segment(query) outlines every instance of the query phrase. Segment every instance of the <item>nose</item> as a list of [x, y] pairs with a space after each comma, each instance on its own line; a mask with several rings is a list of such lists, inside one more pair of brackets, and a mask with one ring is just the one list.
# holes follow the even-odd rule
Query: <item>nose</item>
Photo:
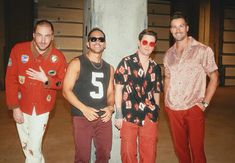
[[46, 37], [42, 37], [42, 41], [41, 39], [42, 43], [44, 43], [46, 42]]
[[176, 32], [179, 32], [180, 31], [180, 27], [176, 27]]

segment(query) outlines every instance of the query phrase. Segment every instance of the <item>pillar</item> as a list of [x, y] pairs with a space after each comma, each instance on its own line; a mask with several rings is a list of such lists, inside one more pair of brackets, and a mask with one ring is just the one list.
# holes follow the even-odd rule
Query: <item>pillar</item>
[[[116, 67], [122, 58], [128, 55], [135, 53], [137, 49], [138, 34], [145, 28], [147, 27], [147, 0], [85, 0], [84, 3], [85, 7], [84, 12], [85, 10], [85, 18], [84, 30], [86, 38], [87, 34], [91, 28], [95, 27], [99, 27], [105, 32], [106, 36], [106, 43], [107, 45], [103, 55], [104, 60], [105, 60], [116, 68]], [[121, 163], [120, 152], [120, 135], [118, 130], [113, 126], [113, 143], [111, 155], [110, 163]], [[93, 152], [91, 162], [94, 162], [95, 156]], [[114, 123], [114, 121], [114, 114], [113, 119]]]

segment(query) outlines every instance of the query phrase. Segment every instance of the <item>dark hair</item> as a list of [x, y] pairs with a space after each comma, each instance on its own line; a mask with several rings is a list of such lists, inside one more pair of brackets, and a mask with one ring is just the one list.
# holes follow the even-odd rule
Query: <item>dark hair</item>
[[98, 31], [102, 33], [105, 39], [105, 37], [106, 37], [104, 32], [99, 28], [95, 27], [96, 28], [91, 29], [89, 33], [88, 34], [88, 39], [89, 39], [91, 34], [95, 31]]
[[172, 20], [181, 18], [185, 20], [186, 24], [188, 24], [188, 20], [187, 17], [181, 12], [178, 11], [174, 12], [170, 19], [170, 24]]
[[141, 41], [144, 35], [149, 35], [155, 37], [155, 43], [157, 40], [157, 33], [153, 31], [148, 29], [145, 29], [140, 33], [138, 39], [139, 37], [139, 41]]
[[41, 25], [49, 25], [53, 33], [54, 33], [54, 28], [51, 22], [47, 20], [40, 20], [36, 22], [34, 27], [33, 32], [35, 33], [38, 26]]

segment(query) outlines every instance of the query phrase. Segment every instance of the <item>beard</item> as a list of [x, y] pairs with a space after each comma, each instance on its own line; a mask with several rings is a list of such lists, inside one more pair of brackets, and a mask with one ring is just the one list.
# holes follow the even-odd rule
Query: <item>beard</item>
[[39, 43], [39, 44], [35, 42], [36, 49], [37, 49], [39, 53], [44, 52], [51, 46], [51, 43], [47, 44]]
[[187, 36], [186, 34], [182, 33], [178, 33], [180, 32], [174, 34], [174, 38], [176, 41], [180, 41], [184, 40]]
[[98, 54], [103, 53], [103, 52], [105, 48], [100, 49], [96, 49], [90, 48], [88, 49], [93, 53], [97, 53]]

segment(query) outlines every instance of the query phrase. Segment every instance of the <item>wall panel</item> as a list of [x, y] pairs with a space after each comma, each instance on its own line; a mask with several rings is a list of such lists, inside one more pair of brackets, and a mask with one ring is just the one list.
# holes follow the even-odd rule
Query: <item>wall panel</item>
[[53, 21], [71, 22], [75, 22], [79, 23], [83, 22], [83, 10], [71, 9], [57, 8], [45, 7], [42, 7], [38, 8], [38, 18], [41, 19], [47, 19]]
[[222, 64], [225, 65], [235, 65], [235, 55], [233, 56], [222, 56]]
[[83, 33], [83, 24], [69, 23], [60, 23], [56, 22], [58, 23], [53, 23], [53, 24], [55, 31], [55, 35], [58, 36], [75, 36], [82, 37]]
[[66, 8], [74, 8], [83, 9], [83, 0], [39, 0], [40, 4], [39, 2], [39, 6], [57, 7]]
[[163, 76], [163, 60], [165, 53], [165, 52], [169, 47], [169, 39], [170, 35], [169, 30], [169, 24], [170, 16], [171, 4], [169, 0], [148, 0], [148, 28], [156, 32], [157, 32], [158, 36], [157, 44], [153, 53], [151, 56], [157, 63], [161, 65], [162, 69], [161, 68]]
[[37, 7], [36, 12], [37, 10], [36, 18], [35, 16], [35, 21], [39, 19], [46, 19], [50, 20], [53, 24], [55, 32], [54, 31], [55, 37], [55, 46], [63, 52], [68, 62], [73, 58], [76, 56], [81, 55], [83, 50], [83, 16], [83, 0], [38, 0]]

